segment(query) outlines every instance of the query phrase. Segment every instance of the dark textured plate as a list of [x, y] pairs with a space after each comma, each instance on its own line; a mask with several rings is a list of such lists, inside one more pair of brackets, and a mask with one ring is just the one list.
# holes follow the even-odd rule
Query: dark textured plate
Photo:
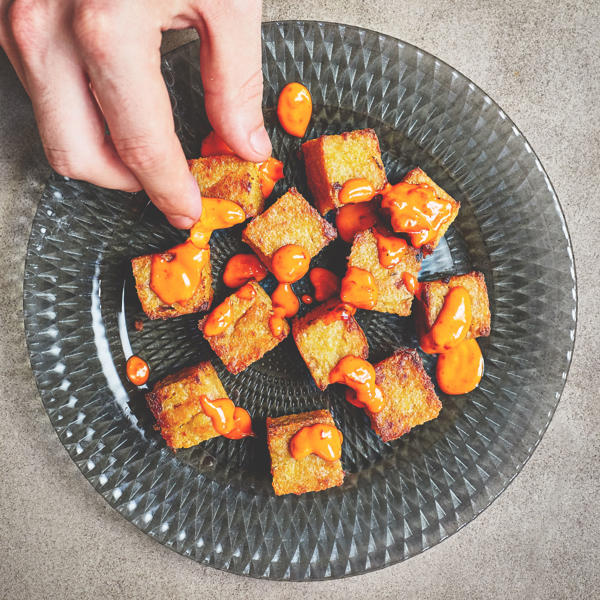
[[[362, 412], [344, 401], [338, 385], [319, 393], [290, 338], [238, 376], [229, 375], [198, 333], [195, 315], [164, 322], [147, 322], [142, 332], [135, 331], [132, 321], [143, 316], [134, 291], [128, 259], [139, 254], [166, 249], [183, 239], [145, 199], [54, 176], [48, 184], [34, 222], [29, 245], [24, 286], [25, 321], [31, 361], [44, 405], [61, 441], [89, 481], [126, 518], [160, 542], [206, 565], [258, 577], [303, 580], [358, 574], [406, 559], [446, 538], [475, 517], [510, 483], [536, 447], [557, 405], [565, 381], [573, 347], [576, 315], [576, 292], [573, 259], [565, 222], [550, 182], [528, 143], [500, 108], [469, 80], [436, 58], [408, 44], [377, 33], [341, 25], [305, 21], [264, 24], [265, 117], [277, 157], [285, 161], [285, 181], [278, 184], [274, 196], [293, 184], [308, 195], [296, 139], [281, 133], [274, 110], [278, 92], [287, 81], [300, 80], [310, 88], [316, 109], [306, 137], [370, 126], [378, 132], [390, 181], [395, 182], [410, 168], [419, 165], [463, 204], [458, 218], [434, 256], [426, 261], [423, 275], [456, 273], [473, 268], [485, 272], [493, 314], [491, 337], [480, 340], [487, 368], [480, 387], [468, 396], [442, 397], [444, 407], [438, 419], [389, 444], [380, 443]], [[152, 368], [151, 383], [180, 367], [211, 358], [230, 396], [253, 413], [259, 437], [241, 441], [214, 439], [195, 448], [173, 453], [155, 431], [141, 392], [124, 378], [125, 359], [132, 351], [146, 357]], [[264, 432], [264, 417], [325, 407], [330, 408], [345, 437], [342, 461], [348, 477], [342, 487], [299, 497], [275, 497], [271, 488]], [[209, 127], [204, 114], [196, 44], [192, 43], [166, 55], [162, 68], [172, 98], [178, 132], [188, 156], [196, 156]], [[358, 317], [369, 339], [373, 361], [386, 356], [400, 345], [417, 345], [411, 319], [363, 311]], [[218, 278], [227, 259], [241, 247], [239, 229], [215, 233], [212, 243], [214, 275]], [[343, 271], [345, 247], [337, 241], [316, 260]], [[221, 282], [216, 284], [216, 301], [226, 294]], [[296, 289], [309, 290], [304, 281]]]

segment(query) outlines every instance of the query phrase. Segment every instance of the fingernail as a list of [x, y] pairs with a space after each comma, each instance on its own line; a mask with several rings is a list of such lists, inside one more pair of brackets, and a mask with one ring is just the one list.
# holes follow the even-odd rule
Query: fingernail
[[255, 152], [265, 158], [271, 155], [272, 147], [270, 139], [264, 125], [261, 124], [258, 128], [251, 133], [249, 142], [252, 148]]

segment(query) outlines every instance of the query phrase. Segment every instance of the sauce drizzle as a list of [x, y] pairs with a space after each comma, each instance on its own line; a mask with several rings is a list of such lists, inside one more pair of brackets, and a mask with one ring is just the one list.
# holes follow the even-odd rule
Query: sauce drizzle
[[327, 461], [335, 461], [340, 459], [343, 436], [341, 432], [335, 427], [327, 424], [315, 424], [315, 425], [303, 427], [291, 438], [289, 446], [290, 453], [295, 460], [302, 460], [311, 454], [315, 454]]
[[336, 274], [329, 270], [321, 267], [315, 267], [310, 270], [309, 278], [314, 288], [314, 297], [317, 302], [322, 302], [334, 296], [339, 292], [340, 286], [340, 279]]
[[401, 260], [408, 246], [407, 242], [403, 239], [393, 235], [388, 234], [377, 228], [373, 228], [373, 234], [376, 240], [380, 264], [385, 268], [390, 269], [395, 267]]
[[280, 283], [292, 283], [297, 281], [303, 277], [308, 271], [310, 263], [310, 257], [304, 248], [295, 244], [288, 244], [280, 248], [272, 255], [271, 262], [271, 270]]
[[340, 360], [331, 372], [329, 376], [330, 383], [343, 383], [352, 389], [355, 393], [353, 404], [366, 409], [373, 413], [378, 413], [383, 409], [384, 405], [383, 395], [380, 388], [376, 384], [376, 377], [374, 367], [367, 361], [356, 356], [348, 355]]
[[235, 407], [234, 403], [228, 398], [224, 398], [213, 400], [209, 400], [206, 395], [201, 395], [200, 401], [203, 412], [211, 419], [214, 428], [219, 434], [231, 439], [240, 439], [240, 438], [253, 435], [250, 416], [245, 409], [239, 407]]
[[336, 217], [336, 227], [341, 238], [347, 243], [351, 243], [355, 234], [368, 229], [377, 223], [377, 219], [376, 208], [373, 202], [365, 202], [367, 203], [349, 204], [345, 205], [338, 209]]
[[257, 163], [262, 194], [265, 199], [271, 194], [276, 183], [284, 177], [283, 166], [284, 163], [272, 157], [260, 163]]
[[223, 281], [225, 285], [231, 288], [238, 288], [251, 280], [262, 281], [267, 275], [268, 271], [258, 257], [252, 254], [236, 254], [230, 258], [226, 265], [223, 275]]
[[366, 178], [356, 178], [348, 180], [344, 183], [338, 195], [339, 202], [344, 205], [348, 204], [363, 203], [371, 200], [376, 193], [371, 184]]
[[439, 198], [431, 186], [424, 184], [412, 184], [401, 182], [388, 189], [383, 195], [381, 203], [381, 209], [390, 215], [393, 231], [406, 233], [415, 248], [419, 248], [435, 239], [443, 225], [451, 219], [453, 208], [452, 202]]
[[476, 388], [482, 379], [484, 368], [484, 360], [476, 339], [465, 339], [455, 347], [441, 354], [438, 358], [436, 369], [436, 376], [439, 387], [445, 393], [451, 395], [465, 394]]
[[369, 310], [373, 309], [377, 302], [378, 292], [376, 282], [372, 274], [368, 271], [352, 266], [348, 269], [341, 283], [341, 288], [340, 297], [343, 302], [350, 304], [356, 307]]

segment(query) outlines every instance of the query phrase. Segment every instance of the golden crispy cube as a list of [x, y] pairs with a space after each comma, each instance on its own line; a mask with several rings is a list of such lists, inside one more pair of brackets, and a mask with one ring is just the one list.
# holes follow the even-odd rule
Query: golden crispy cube
[[247, 218], [253, 217], [261, 213], [264, 207], [264, 200], [260, 183], [258, 167], [256, 163], [245, 161], [236, 156], [223, 155], [217, 156], [201, 157], [190, 161], [190, 170], [197, 180], [202, 196], [231, 200], [241, 206]]
[[415, 349], [401, 348], [388, 358], [374, 365], [376, 376], [376, 382], [382, 392], [385, 402], [383, 410], [377, 413], [366, 412], [370, 419], [372, 428], [381, 438], [385, 442], [393, 440], [407, 433], [413, 428], [437, 417], [442, 407], [441, 402], [436, 394], [431, 380], [425, 371], [419, 354]]
[[317, 208], [324, 215], [331, 210], [341, 206], [338, 197], [344, 183], [350, 179], [359, 178], [366, 178], [376, 191], [382, 189], [387, 182], [377, 135], [373, 129], [364, 129], [343, 133], [339, 135], [326, 135], [306, 142], [302, 145], [308, 184], [314, 197]]
[[215, 370], [210, 362], [203, 362], [196, 366], [188, 367], [157, 382], [154, 387], [152, 392], [146, 394], [146, 401], [155, 418], [161, 434], [170, 448], [187, 448], [219, 435], [213, 426], [211, 418], [204, 413], [200, 401], [200, 396], [204, 395], [210, 400], [214, 400], [228, 397]]
[[[399, 263], [392, 268], [384, 268], [379, 261], [377, 242], [372, 229], [358, 233], [354, 238], [348, 261], [348, 266], [358, 267], [371, 273], [375, 280], [378, 292], [377, 303], [372, 310], [396, 314], [400, 316], [407, 316], [411, 314], [411, 309], [413, 294], [408, 291], [403, 281], [403, 273], [408, 272], [416, 277], [421, 267], [421, 252], [408, 245]], [[393, 235], [387, 231], [385, 235]]]
[[418, 313], [420, 323], [426, 332], [433, 326], [443, 306], [445, 297], [451, 288], [461, 285], [469, 294], [471, 300], [472, 322], [466, 337], [473, 338], [489, 336], [491, 329], [491, 317], [487, 289], [484, 274], [474, 271], [464, 275], [450, 277], [449, 279], [422, 283], [420, 307]]
[[[270, 318], [273, 314], [272, 302], [269, 296], [257, 282], [249, 282], [256, 292], [253, 299], [240, 298], [235, 293], [229, 296], [232, 316], [232, 321], [228, 328], [220, 334], [213, 336], [205, 336], [211, 347], [231, 373], [236, 374], [242, 371], [280, 343], [289, 333], [289, 325], [286, 320], [282, 333], [278, 336], [274, 336], [269, 325]], [[203, 330], [206, 317], [199, 322], [199, 329]]]
[[431, 254], [441, 239], [445, 234], [451, 223], [455, 220], [460, 208], [460, 203], [452, 198], [449, 194], [433, 181], [424, 171], [419, 168], [415, 168], [404, 177], [402, 181], [411, 184], [425, 184], [432, 187], [438, 199], [451, 202], [453, 207], [451, 217], [440, 229], [435, 239], [428, 243], [422, 246], [421, 250], [425, 254]]
[[[213, 295], [210, 254], [209, 258], [202, 270], [199, 285], [191, 298], [183, 302], [166, 306], [150, 287], [151, 264], [153, 255], [145, 255], [131, 259], [133, 273], [135, 280], [136, 290], [143, 310], [150, 319], [167, 319], [208, 310], [212, 302]], [[160, 254], [167, 255], [168, 251]]]
[[317, 212], [295, 188], [291, 188], [269, 208], [249, 223], [242, 233], [242, 241], [249, 245], [269, 269], [271, 265], [271, 258], [276, 251], [285, 245], [294, 244], [298, 245], [305, 249], [312, 259], [324, 247], [337, 237], [337, 233], [334, 227], [324, 219]]
[[317, 386], [323, 391], [330, 384], [329, 377], [331, 371], [343, 357], [351, 355], [366, 359], [368, 355], [368, 344], [364, 333], [353, 316], [335, 319], [328, 323], [326, 316], [340, 304], [339, 300], [333, 299], [316, 308], [302, 317], [294, 319], [292, 323], [292, 332], [296, 345], [310, 372]]
[[274, 418], [267, 417], [266, 421], [267, 431], [267, 442], [271, 460], [271, 472], [273, 476], [273, 486], [276, 496], [291, 493], [298, 495], [308, 492], [324, 490], [331, 487], [340, 486], [343, 482], [344, 474], [340, 460], [327, 461], [313, 453], [301, 460], [295, 460], [290, 453], [289, 446], [291, 438], [303, 427], [319, 424], [336, 425], [329, 411], [325, 410], [316, 411], [303, 413]]

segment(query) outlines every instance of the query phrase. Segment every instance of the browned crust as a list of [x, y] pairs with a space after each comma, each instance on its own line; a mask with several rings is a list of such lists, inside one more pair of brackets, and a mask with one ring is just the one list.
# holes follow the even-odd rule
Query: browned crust
[[200, 157], [191, 161], [190, 168], [198, 183], [202, 196], [220, 198], [233, 201], [242, 207], [247, 218], [253, 217], [261, 213], [264, 207], [264, 199], [261, 188], [258, 167], [256, 163], [246, 161], [236, 156], [225, 155], [219, 156]]
[[[270, 329], [269, 320], [273, 313], [272, 303], [270, 298], [258, 283], [250, 282], [257, 295], [252, 299], [240, 299], [235, 293], [230, 296], [234, 321], [227, 330], [216, 336], [205, 336], [211, 347], [229, 371], [234, 374], [239, 373], [256, 361], [286, 338], [290, 330], [289, 324], [284, 319], [284, 327], [280, 336], [274, 336]], [[202, 332], [207, 316], [199, 321], [198, 327]]]
[[440, 199], [451, 202], [453, 207], [451, 219], [441, 228], [438, 235], [435, 240], [422, 246], [420, 250], [426, 255], [433, 253], [439, 242], [457, 216], [460, 208], [460, 203], [452, 197], [429, 177], [423, 170], [418, 167], [408, 172], [402, 181], [411, 184], [424, 184], [428, 185], [434, 189], [436, 196]]
[[[405, 316], [410, 315], [414, 295], [408, 291], [403, 280], [403, 273], [407, 272], [416, 277], [421, 267], [421, 253], [411, 246], [407, 246], [404, 259], [398, 265], [389, 269], [382, 266], [379, 261], [377, 242], [372, 229], [355, 234], [348, 260], [348, 266], [354, 266], [369, 271], [374, 277], [378, 290], [378, 298], [373, 310]], [[394, 235], [390, 232], [385, 231], [386, 235]]]
[[154, 386], [152, 392], [147, 393], [145, 397], [148, 405], [157, 422], [157, 427], [169, 447], [176, 448], [190, 447], [208, 439], [219, 436], [218, 432], [214, 428], [211, 419], [203, 413], [199, 400], [200, 396], [204, 395], [212, 400], [228, 397], [216, 372], [210, 362], [204, 362], [194, 366], [185, 368], [158, 381]]
[[266, 421], [267, 431], [267, 443], [271, 459], [271, 472], [273, 476], [273, 488], [277, 496], [292, 493], [297, 495], [309, 492], [319, 491], [341, 485], [343, 481], [344, 475], [340, 460], [334, 461], [327, 461], [313, 454], [299, 461], [294, 460], [289, 451], [289, 443], [292, 437], [302, 428], [316, 424], [325, 424], [335, 426], [331, 413], [325, 409], [315, 411], [284, 416], [276, 418], [267, 417]]
[[248, 244], [266, 266], [270, 268], [272, 255], [281, 247], [290, 244], [296, 244], [304, 248], [312, 259], [323, 248], [337, 237], [337, 230], [319, 214], [295, 188], [291, 188], [270, 207], [260, 215], [251, 221], [242, 232], [242, 241]]
[[207, 262], [202, 271], [200, 282], [193, 296], [187, 301], [170, 305], [164, 305], [160, 299], [152, 290], [150, 286], [151, 263], [153, 254], [133, 258], [131, 262], [137, 294], [144, 312], [151, 319], [168, 319], [187, 314], [202, 312], [208, 310], [212, 302], [214, 293], [212, 286], [212, 280], [210, 254]]
[[[327, 325], [321, 323], [323, 317], [340, 303], [339, 299], [333, 298], [300, 318], [296, 317], [292, 322], [292, 334], [299, 352], [306, 364], [317, 386], [320, 390], [325, 390], [329, 384], [329, 375], [331, 371], [344, 356], [351, 355], [367, 359], [369, 350], [366, 336], [357, 321], [352, 316], [345, 320], [337, 320]], [[322, 335], [316, 340], [308, 340], [312, 327], [323, 327]]]
[[[366, 177], [376, 189], [381, 189], [387, 184], [387, 179], [383, 165], [379, 143], [376, 133], [372, 128], [341, 133], [340, 135], [323, 136], [306, 142], [302, 145], [308, 184], [318, 209], [324, 215], [331, 210], [340, 206], [339, 193], [344, 183], [349, 179], [360, 177]], [[345, 156], [342, 148], [338, 148], [332, 152], [335, 156], [335, 160], [348, 167], [344, 181], [337, 181], [330, 166], [329, 155], [326, 151], [326, 146], [333, 145], [358, 140], [364, 144], [364, 155], [369, 157], [367, 161], [363, 160], [357, 163], [356, 156]]]
[[484, 275], [480, 272], [474, 271], [466, 274], [452, 277], [447, 280], [440, 280], [421, 283], [421, 306], [420, 317], [426, 329], [431, 329], [435, 322], [443, 305], [443, 300], [451, 288], [461, 286], [465, 288], [469, 294], [472, 306], [472, 319], [471, 326], [466, 338], [488, 337], [491, 331], [491, 315], [487, 288]]
[[385, 442], [396, 439], [407, 433], [414, 427], [437, 417], [442, 407], [441, 402], [435, 392], [434, 385], [424, 369], [421, 358], [415, 349], [400, 348], [391, 356], [375, 365], [376, 383], [381, 388], [385, 402], [384, 409], [378, 413], [366, 412], [370, 419], [372, 428], [381, 438]]

